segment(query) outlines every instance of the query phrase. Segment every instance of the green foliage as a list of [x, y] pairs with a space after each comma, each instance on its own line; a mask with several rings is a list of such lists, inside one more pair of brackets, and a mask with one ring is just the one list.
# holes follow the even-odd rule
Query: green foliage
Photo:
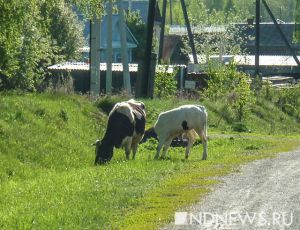
[[139, 12], [137, 11], [128, 11], [126, 15], [126, 23], [130, 30], [137, 40], [138, 44], [138, 47], [135, 49], [133, 49], [133, 61], [137, 62], [140, 58], [144, 57], [146, 42], [146, 24], [143, 22]]
[[236, 117], [238, 121], [242, 121], [246, 114], [248, 107], [254, 100], [254, 96], [250, 88], [250, 77], [242, 72], [238, 72], [235, 65], [232, 62], [229, 66], [217, 65], [210, 64], [208, 70], [208, 74], [210, 78], [208, 81], [208, 87], [205, 91], [205, 95], [212, 100], [216, 100], [222, 98], [226, 100], [226, 105], [232, 107], [236, 112]]
[[[258, 95], [260, 92], [263, 86], [267, 87], [264, 89], [268, 90], [270, 86], [270, 83], [268, 82], [263, 82], [261, 77], [260, 76], [256, 76], [252, 78], [251, 85], [251, 90], [256, 94], [254, 95]], [[267, 95], [266, 96], [267, 98]]]
[[[255, 2], [246, 0], [190, 0], [185, 2], [187, 6], [187, 11], [190, 18], [193, 24], [204, 25], [202, 24], [209, 25], [218, 23], [223, 24], [227, 22], [246, 22], [246, 18], [253, 18], [255, 14]], [[297, 14], [296, 4], [296, 0], [268, 0], [267, 2], [275, 16], [286, 22], [294, 21]], [[180, 2], [180, 0], [172, 1], [172, 14], [173, 24], [177, 24], [184, 25], [184, 20]], [[261, 18], [262, 22], [269, 22], [270, 18], [264, 7], [261, 7]], [[166, 19], [167, 23], [170, 23], [170, 14], [168, 9]], [[162, 0], [158, 1], [162, 6]]]
[[43, 81], [48, 74], [46, 68], [50, 65], [63, 60], [69, 60], [74, 58], [78, 55], [75, 51], [83, 44], [82, 27], [78, 22], [77, 17], [68, 4], [57, 0], [49, 1], [26, 0], [21, 2], [16, 0], [8, 1], [0, 0], [0, 9], [3, 10], [0, 25], [0, 90], [9, 89], [20, 89], [30, 91], [38, 90]]
[[241, 132], [248, 132], [250, 131], [243, 122], [236, 122], [232, 124], [232, 127], [234, 131]]
[[228, 13], [229, 12], [235, 11], [235, 6], [233, 0], [227, 0], [224, 6], [224, 11]]
[[86, 17], [92, 20], [96, 17], [99, 18], [104, 14], [104, 8], [105, 4], [104, 4], [106, 0], [67, 0], [66, 2], [70, 4], [74, 4], [75, 5], [79, 8], [81, 12], [83, 12]]
[[299, 84], [294, 87], [289, 89], [280, 89], [282, 90], [278, 91], [278, 95], [277, 104], [282, 110], [283, 111], [289, 115], [293, 116], [296, 118], [300, 121], [300, 84]]
[[297, 3], [295, 9], [295, 29], [293, 38], [293, 42], [300, 42], [300, 0], [297, 0]]
[[168, 73], [167, 70], [168, 67], [166, 67], [165, 71], [157, 72], [155, 76], [154, 89], [154, 95], [159, 98], [164, 98], [173, 97], [176, 95], [177, 89], [177, 82], [175, 78], [176, 72], [175, 70], [173, 73]]
[[102, 111], [103, 112], [107, 114], [109, 114], [109, 113], [117, 102], [124, 101], [128, 99], [129, 101], [129, 97], [125, 95], [105, 95], [105, 96], [97, 98], [96, 102], [95, 103], [96, 107]]
[[60, 109], [59, 113], [58, 114], [59, 117], [65, 122], [67, 122], [69, 118], [68, 115], [67, 111], [63, 110], [65, 109]]

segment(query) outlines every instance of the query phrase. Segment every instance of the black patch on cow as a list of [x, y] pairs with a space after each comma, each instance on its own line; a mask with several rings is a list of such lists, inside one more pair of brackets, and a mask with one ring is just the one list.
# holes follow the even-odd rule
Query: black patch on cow
[[113, 143], [114, 147], [120, 148], [122, 143], [123, 139], [128, 136], [133, 136], [134, 129], [134, 125], [127, 116], [123, 114], [116, 111], [109, 117], [109, 118], [107, 130], [106, 132], [109, 137], [113, 140]]
[[96, 153], [95, 164], [102, 164], [110, 161], [113, 155], [113, 148], [114, 146], [110, 143], [108, 139], [103, 138], [101, 144], [97, 145], [96, 146]]
[[187, 124], [187, 121], [183, 121], [182, 123], [182, 127], [184, 130], [188, 130], [189, 128]]
[[119, 148], [121, 147], [122, 142], [125, 137], [129, 136], [133, 136], [134, 129], [134, 125], [127, 116], [123, 114], [116, 111], [109, 116], [106, 132], [103, 138], [99, 147], [98, 146], [98, 151], [96, 150], [97, 155], [95, 160], [95, 164], [102, 163], [106, 163], [104, 162], [110, 161], [113, 155], [113, 149], [114, 147]]
[[137, 113], [134, 113], [135, 125], [135, 130], [137, 134], [142, 134], [140, 135], [144, 134], [145, 130], [146, 119], [145, 118], [142, 113], [140, 119], [138, 117], [136, 114]]

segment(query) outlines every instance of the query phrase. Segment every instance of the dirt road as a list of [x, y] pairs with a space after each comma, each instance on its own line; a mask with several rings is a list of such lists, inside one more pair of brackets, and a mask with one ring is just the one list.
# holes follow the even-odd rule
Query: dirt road
[[163, 229], [264, 229], [291, 229], [296, 230], [300, 229], [300, 149], [292, 152], [279, 154], [276, 158], [261, 160], [242, 166], [239, 173], [235, 173], [222, 178], [223, 183], [221, 183], [215, 187], [213, 192], [208, 195], [202, 202], [184, 210], [180, 210], [176, 213], [175, 222]]

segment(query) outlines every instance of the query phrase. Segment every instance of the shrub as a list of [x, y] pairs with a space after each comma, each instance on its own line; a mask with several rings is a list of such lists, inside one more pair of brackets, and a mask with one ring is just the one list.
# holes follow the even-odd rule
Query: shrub
[[237, 132], [248, 132], [250, 131], [243, 122], [236, 122], [232, 124], [232, 129]]
[[125, 95], [121, 96], [117, 96], [105, 95], [107, 96], [99, 97], [95, 102], [98, 109], [99, 109], [103, 112], [107, 114], [109, 114], [109, 113], [117, 102], [124, 101], [128, 99], [128, 96]]
[[175, 78], [176, 72], [170, 73], [167, 72], [167, 69], [164, 70], [166, 71], [156, 73], [155, 77], [155, 81], [154, 92], [155, 96], [161, 98], [167, 98], [175, 96], [177, 91], [177, 82]]
[[59, 117], [65, 122], [67, 122], [69, 118], [68, 115], [67, 111], [63, 110], [65, 109], [60, 109], [59, 113], [58, 114]]
[[279, 91], [278, 92], [278, 98], [276, 103], [278, 107], [282, 109], [282, 111], [288, 114], [288, 115], [296, 117], [298, 119], [300, 119], [300, 84], [299, 84], [292, 88], [283, 89]]
[[248, 110], [248, 106], [254, 101], [254, 97], [253, 93], [250, 88], [250, 77], [246, 74], [242, 72], [238, 72], [234, 63], [232, 63], [228, 66], [218, 65], [210, 65], [208, 69], [209, 78], [208, 83], [208, 87], [204, 92], [207, 97], [215, 101], [219, 99], [226, 100], [226, 105], [230, 106], [235, 111], [237, 120], [242, 121], [245, 117]]
[[20, 89], [26, 91], [37, 91], [42, 83], [49, 74], [47, 67], [55, 63], [66, 60], [74, 59], [78, 57], [78, 49], [83, 43], [83, 28], [72, 9], [72, 5], [65, 1], [33, 1], [25, 0], [21, 1], [15, 0], [9, 1], [0, 1], [0, 9], [6, 9], [0, 13], [4, 15], [1, 19], [0, 42], [0, 90]]

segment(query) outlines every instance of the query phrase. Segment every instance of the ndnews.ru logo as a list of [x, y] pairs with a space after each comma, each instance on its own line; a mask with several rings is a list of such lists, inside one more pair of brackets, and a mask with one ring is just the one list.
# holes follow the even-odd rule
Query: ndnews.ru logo
[[257, 213], [250, 213], [246, 212], [242, 213], [238, 212], [231, 212], [219, 214], [220, 213], [202, 212], [197, 213], [179, 212], [175, 212], [175, 225], [201, 225], [206, 226], [219, 225], [228, 226], [241, 225], [270, 226], [291, 226], [293, 222], [293, 213], [283, 212], [277, 212], [267, 213], [263, 212]]

